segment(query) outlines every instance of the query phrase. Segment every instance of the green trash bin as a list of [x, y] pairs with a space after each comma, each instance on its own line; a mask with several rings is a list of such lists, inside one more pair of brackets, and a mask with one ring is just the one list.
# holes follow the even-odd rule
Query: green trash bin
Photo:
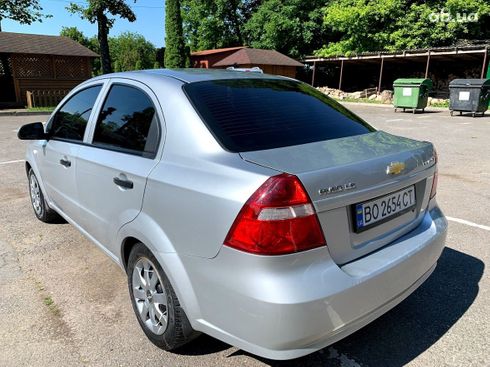
[[393, 104], [396, 112], [398, 108], [402, 108], [403, 110], [412, 109], [414, 114], [417, 110], [424, 110], [427, 105], [429, 92], [432, 87], [432, 81], [429, 79], [422, 79], [408, 78], [406, 79], [399, 79], [395, 80], [393, 85], [394, 89], [394, 97]]

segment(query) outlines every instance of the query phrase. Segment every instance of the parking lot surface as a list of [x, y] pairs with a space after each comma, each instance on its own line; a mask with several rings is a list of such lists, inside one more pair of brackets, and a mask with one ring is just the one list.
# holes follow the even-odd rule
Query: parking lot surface
[[128, 295], [125, 273], [69, 224], [47, 225], [36, 220], [29, 202], [24, 164], [24, 143], [16, 139], [16, 130], [24, 123], [46, 120], [47, 116], [0, 117], [0, 366], [308, 366], [489, 366], [490, 334], [490, 218], [490, 115], [480, 118], [450, 116], [448, 111], [440, 109], [418, 114], [395, 112], [390, 107], [347, 104], [349, 108], [378, 128], [395, 134], [434, 142], [439, 152], [439, 172], [438, 201], [450, 221], [447, 246], [434, 273], [424, 285], [398, 306], [360, 331], [321, 351], [294, 361], [279, 362], [262, 359], [203, 335], [176, 353], [162, 352], [147, 340], [134, 317]]

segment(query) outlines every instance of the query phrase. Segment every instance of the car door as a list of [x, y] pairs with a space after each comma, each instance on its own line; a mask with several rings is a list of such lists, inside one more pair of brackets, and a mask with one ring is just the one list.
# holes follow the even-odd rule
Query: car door
[[43, 143], [41, 156], [38, 163], [46, 192], [52, 205], [76, 222], [78, 222], [77, 187], [75, 176], [77, 153], [84, 138], [92, 111], [103, 84], [97, 84], [79, 90], [63, 103], [49, 121], [46, 130], [50, 138]]
[[79, 148], [76, 176], [80, 209], [82, 214], [82, 226], [97, 242], [114, 256], [119, 250], [111, 243], [121, 226], [133, 220], [141, 210], [144, 192], [148, 175], [158, 161], [159, 147], [163, 129], [161, 124], [163, 118], [157, 108], [158, 102], [151, 90], [142, 84], [132, 80], [112, 80], [97, 118], [94, 122], [88, 143]]

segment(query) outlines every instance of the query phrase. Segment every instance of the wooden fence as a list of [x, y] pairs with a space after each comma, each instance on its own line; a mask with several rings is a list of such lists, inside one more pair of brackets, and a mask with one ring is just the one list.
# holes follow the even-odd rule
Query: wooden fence
[[27, 106], [28, 108], [39, 107], [54, 107], [67, 95], [70, 90], [34, 90], [30, 91], [26, 91]]

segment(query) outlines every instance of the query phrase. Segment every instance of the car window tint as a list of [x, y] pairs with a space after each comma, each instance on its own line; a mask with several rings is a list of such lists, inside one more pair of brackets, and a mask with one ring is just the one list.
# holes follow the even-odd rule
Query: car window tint
[[112, 86], [105, 101], [97, 121], [92, 144], [129, 153], [141, 155], [146, 157], [153, 156], [157, 149], [158, 145], [158, 122], [154, 106], [150, 98], [142, 90], [129, 86], [117, 84]]
[[215, 80], [191, 83], [184, 85], [183, 89], [208, 128], [222, 146], [233, 153], [282, 147], [369, 133], [375, 130], [357, 116], [327, 96], [306, 84], [291, 80], [261, 79], [241, 79]]
[[82, 141], [83, 139], [87, 123], [94, 104], [101, 89], [101, 85], [86, 88], [72, 96], [59, 110], [55, 115], [49, 128], [50, 136], [56, 138], [78, 141]]

